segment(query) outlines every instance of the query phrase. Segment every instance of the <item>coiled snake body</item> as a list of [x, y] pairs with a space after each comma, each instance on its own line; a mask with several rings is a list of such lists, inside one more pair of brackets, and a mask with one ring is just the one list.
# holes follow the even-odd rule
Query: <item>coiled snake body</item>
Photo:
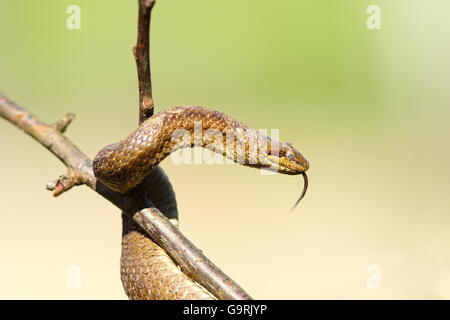
[[[164, 214], [170, 211], [176, 215], [176, 204], [173, 191], [167, 178], [158, 165], [165, 158], [177, 149], [188, 147], [199, 146], [212, 150], [238, 163], [251, 167], [264, 168], [292, 175], [303, 174], [306, 180], [305, 172], [309, 167], [307, 160], [289, 143], [279, 142], [265, 136], [223, 113], [203, 107], [187, 106], [170, 108], [151, 117], [145, 121], [127, 137], [119, 142], [105, 147], [98, 153], [93, 162], [94, 173], [98, 180], [114, 191], [125, 194], [145, 179], [151, 182], [149, 194]], [[122, 281], [127, 295], [132, 299], [215, 299], [210, 293], [187, 277], [174, 265], [169, 256], [146, 236], [144, 232], [129, 218], [123, 216], [123, 225], [121, 272]], [[297, 203], [304, 196], [305, 188]]]

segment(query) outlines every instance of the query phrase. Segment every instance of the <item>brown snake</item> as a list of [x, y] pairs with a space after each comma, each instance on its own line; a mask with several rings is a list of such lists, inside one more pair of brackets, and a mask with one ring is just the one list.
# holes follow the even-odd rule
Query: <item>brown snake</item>
[[[294, 207], [305, 194], [307, 187], [307, 177], [305, 171], [310, 167], [307, 161], [291, 144], [274, 140], [261, 134], [221, 112], [202, 107], [187, 106], [170, 108], [149, 118], [124, 139], [117, 143], [105, 147], [96, 156], [93, 162], [94, 173], [98, 180], [114, 191], [125, 194], [142, 182], [149, 183], [149, 195], [160, 211], [169, 216], [176, 217], [177, 213], [175, 197], [169, 181], [158, 164], [171, 153], [181, 148], [199, 146], [209, 149], [245, 166], [275, 170], [284, 174], [295, 175], [302, 174], [305, 181], [304, 189]], [[121, 269], [121, 278], [127, 295], [132, 299], [216, 299], [213, 295], [182, 273], [167, 254], [157, 245], [129, 218], [123, 215], [123, 227]]]

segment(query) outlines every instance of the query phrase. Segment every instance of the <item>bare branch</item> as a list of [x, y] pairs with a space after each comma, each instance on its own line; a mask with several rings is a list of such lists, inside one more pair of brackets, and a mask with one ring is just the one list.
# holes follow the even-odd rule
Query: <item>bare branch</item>
[[92, 171], [91, 162], [87, 156], [70, 141], [57, 129], [42, 122], [32, 115], [9, 100], [0, 92], [0, 116], [9, 121], [24, 131], [45, 147], [51, 152], [72, 171], [77, 175], [76, 180], [80, 183], [85, 184], [95, 189], [96, 180]]
[[226, 275], [216, 266], [197, 248], [185, 237], [181, 234], [175, 226], [155, 208], [148, 208], [137, 212], [133, 215], [133, 219], [150, 235], [152, 239], [160, 245], [180, 266], [182, 271], [215, 295], [218, 299], [243, 299], [248, 300], [252, 298], [236, 283]]
[[136, 45], [133, 50], [136, 62], [139, 86], [139, 123], [142, 123], [144, 120], [153, 115], [154, 105], [152, 93], [151, 68], [150, 67], [150, 25], [151, 13], [156, 0], [138, 0], [139, 9], [138, 14], [138, 36]]
[[47, 184], [48, 189], [53, 190], [54, 195], [58, 195], [68, 190], [75, 185], [85, 184], [130, 216], [148, 232], [172, 257], [180, 266], [184, 272], [210, 291], [215, 296], [224, 299], [251, 299], [250, 296], [213, 264], [176, 228], [171, 225], [168, 219], [161, 214], [159, 210], [155, 208], [154, 204], [137, 189], [135, 194], [122, 195], [112, 191], [96, 180], [93, 173], [91, 160], [57, 129], [44, 123], [8, 99], [0, 92], [0, 116], [24, 131], [45, 147], [66, 165], [68, 172], [57, 180]]

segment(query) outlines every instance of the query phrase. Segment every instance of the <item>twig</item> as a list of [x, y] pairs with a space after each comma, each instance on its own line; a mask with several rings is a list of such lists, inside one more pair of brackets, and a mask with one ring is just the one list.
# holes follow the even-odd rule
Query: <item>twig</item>
[[55, 181], [48, 184], [47, 188], [52, 190], [55, 196], [61, 194], [76, 185], [85, 184], [130, 216], [148, 232], [169, 254], [179, 264], [183, 271], [203, 286], [211, 291], [216, 297], [224, 299], [251, 299], [249, 295], [206, 258], [177, 228], [169, 227], [170, 223], [154, 206], [150, 200], [138, 193], [123, 195], [114, 192], [96, 180], [92, 168], [92, 162], [77, 146], [64, 136], [62, 132], [51, 126], [44, 123], [11, 101], [0, 92], [0, 116], [24, 131], [45, 147], [66, 165], [68, 172]]
[[[92, 171], [91, 162], [83, 152], [78, 149], [75, 145], [62, 135], [62, 128], [66, 129], [67, 125], [63, 126], [59, 125], [50, 126], [40, 121], [35, 117], [9, 100], [0, 92], [0, 116], [9, 121], [24, 131], [54, 154], [59, 160], [65, 164], [68, 169], [67, 173], [61, 176], [53, 182], [48, 184], [47, 188], [53, 190], [55, 197], [63, 192], [61, 189], [68, 190], [75, 185], [85, 184], [95, 189], [96, 180]], [[55, 189], [58, 189], [57, 195]]]
[[65, 132], [67, 128], [70, 124], [75, 118], [75, 115], [71, 113], [69, 113], [64, 116], [57, 122], [50, 126], [53, 128], [54, 128], [60, 132], [63, 133]]
[[136, 45], [133, 50], [134, 55], [136, 62], [139, 86], [139, 123], [142, 123], [144, 120], [153, 115], [154, 103], [152, 93], [151, 71], [150, 64], [150, 25], [151, 13], [156, 0], [138, 0], [138, 4], [139, 8], [138, 13], [138, 36]]

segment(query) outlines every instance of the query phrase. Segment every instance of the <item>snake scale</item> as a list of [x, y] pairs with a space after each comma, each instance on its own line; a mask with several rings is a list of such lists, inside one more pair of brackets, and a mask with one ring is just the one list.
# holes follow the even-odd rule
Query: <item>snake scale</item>
[[[309, 167], [308, 161], [289, 143], [274, 140], [248, 127], [242, 123], [221, 112], [207, 108], [194, 106], [173, 107], [156, 114], [146, 120], [123, 140], [105, 147], [95, 156], [93, 163], [94, 173], [98, 180], [114, 191], [121, 193], [127, 193], [145, 180], [149, 185], [149, 195], [161, 212], [168, 216], [177, 217], [177, 209], [174, 193], [166, 175], [158, 165], [161, 161], [173, 152], [181, 148], [198, 146], [211, 150], [245, 166], [275, 170], [282, 174], [297, 175], [302, 174], [305, 180], [305, 186], [297, 204], [306, 192], [307, 180], [305, 172]], [[167, 254], [147, 236], [145, 232], [123, 213], [123, 226], [121, 268], [121, 279], [129, 299], [216, 299], [213, 295], [182, 273]]]

